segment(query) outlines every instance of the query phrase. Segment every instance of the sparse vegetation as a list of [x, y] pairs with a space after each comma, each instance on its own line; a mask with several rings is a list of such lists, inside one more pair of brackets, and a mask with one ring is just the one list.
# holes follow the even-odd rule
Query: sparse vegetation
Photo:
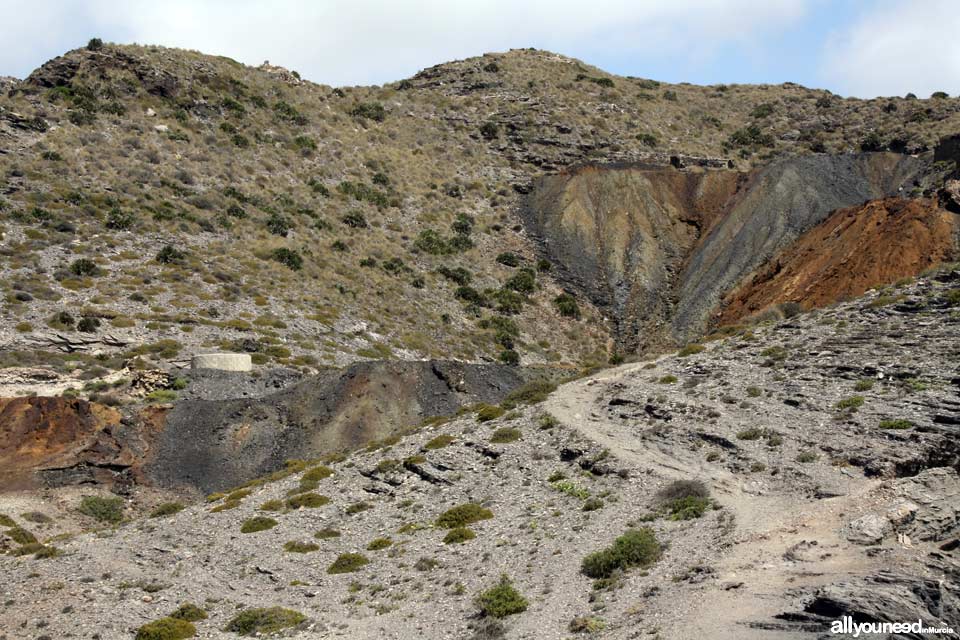
[[516, 589], [508, 576], [502, 575], [497, 585], [479, 594], [476, 599], [476, 603], [480, 611], [481, 615], [496, 618], [501, 618], [520, 613], [526, 610], [529, 603]]
[[124, 502], [122, 498], [105, 498], [97, 496], [84, 496], [78, 508], [79, 512], [91, 517], [101, 522], [112, 523], [119, 523], [123, 517], [123, 512]]
[[169, 617], [165, 617], [141, 626], [136, 633], [135, 640], [182, 640], [186, 638], [190, 638], [196, 636], [196, 629], [190, 621]]
[[294, 610], [278, 607], [258, 608], [244, 610], [231, 619], [224, 630], [246, 636], [256, 636], [273, 634], [287, 628], [294, 627], [305, 621], [307, 617]]
[[338, 556], [334, 562], [327, 569], [327, 574], [339, 574], [355, 572], [370, 562], [363, 554], [353, 553], [345, 553]]
[[452, 508], [448, 510], [439, 516], [436, 522], [436, 526], [447, 529], [461, 528], [480, 521], [493, 518], [493, 512], [475, 503], [466, 503]]
[[662, 548], [652, 529], [646, 527], [639, 529], [633, 529], [629, 530], [615, 540], [611, 546], [599, 551], [594, 552], [586, 556], [581, 563], [581, 571], [589, 577], [597, 579], [609, 578], [617, 571], [626, 571], [632, 568], [645, 567], [654, 563], [659, 559], [662, 552]]
[[245, 520], [241, 527], [240, 532], [246, 534], [259, 532], [267, 530], [277, 526], [278, 522], [272, 518], [259, 516], [258, 516]]

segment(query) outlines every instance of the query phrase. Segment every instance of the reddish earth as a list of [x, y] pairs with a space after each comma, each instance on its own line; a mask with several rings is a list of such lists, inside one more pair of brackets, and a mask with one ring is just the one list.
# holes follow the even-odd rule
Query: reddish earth
[[801, 236], [791, 245], [768, 262], [725, 298], [716, 317], [719, 325], [730, 324], [780, 303], [797, 302], [805, 309], [827, 305], [843, 299], [858, 296], [876, 286], [893, 283], [902, 278], [915, 276], [930, 267], [957, 258], [958, 216], [939, 208], [934, 201], [925, 199], [909, 200], [893, 197], [869, 202], [864, 205], [837, 210], [825, 220]]
[[36, 487], [42, 481], [37, 473], [82, 469], [82, 474], [95, 481], [99, 475], [111, 475], [114, 470], [132, 465], [132, 456], [117, 440], [116, 433], [123, 429], [120, 413], [112, 408], [78, 399], [46, 397], [25, 397], [0, 400], [0, 488], [6, 490]]

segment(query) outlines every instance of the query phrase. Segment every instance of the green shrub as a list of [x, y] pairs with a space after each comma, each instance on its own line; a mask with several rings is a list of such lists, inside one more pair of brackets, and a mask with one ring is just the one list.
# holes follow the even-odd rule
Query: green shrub
[[570, 496], [585, 500], [590, 496], [590, 492], [586, 489], [578, 486], [569, 480], [560, 479], [551, 482], [551, 487], [560, 492]]
[[440, 434], [428, 441], [424, 446], [425, 449], [434, 450], [443, 448], [449, 445], [456, 440], [453, 436], [446, 434]]
[[153, 518], [157, 518], [172, 515], [182, 511], [185, 507], [181, 502], [166, 502], [159, 505], [151, 512], [150, 517]]
[[100, 269], [94, 261], [88, 258], [80, 258], [71, 262], [69, 269], [73, 274], [81, 277], [88, 276], [94, 276], [99, 275]]
[[677, 382], [678, 378], [674, 375], [664, 375], [656, 381], [661, 384], [672, 384]]
[[767, 117], [774, 112], [774, 106], [769, 103], [763, 103], [756, 106], [751, 110], [750, 115], [752, 118], [759, 119]]
[[141, 626], [136, 633], [135, 640], [180, 640], [196, 636], [196, 629], [192, 623], [188, 621], [169, 617], [165, 617]]
[[372, 505], [364, 501], [360, 501], [349, 505], [345, 510], [346, 515], [354, 515], [361, 512], [371, 509]]
[[277, 526], [278, 522], [272, 518], [260, 516], [256, 516], [245, 521], [242, 525], [240, 531], [245, 534], [258, 532], [270, 529]]
[[157, 254], [155, 258], [156, 262], [163, 264], [173, 264], [183, 262], [186, 256], [184, 252], [169, 244], [163, 247]]
[[122, 520], [123, 514], [124, 500], [121, 498], [105, 498], [94, 496], [84, 496], [81, 501], [78, 511], [97, 520], [102, 522], [117, 523]]
[[86, 46], [87, 50], [92, 51], [98, 51], [102, 50], [104, 44], [101, 38], [91, 38]]
[[536, 285], [536, 276], [534, 270], [525, 268], [520, 270], [505, 282], [503, 286], [506, 289], [515, 291], [522, 294], [530, 294], [534, 292]]
[[388, 537], [381, 537], [375, 539], [368, 544], [367, 550], [374, 551], [381, 550], [390, 547], [394, 542]]
[[354, 117], [373, 120], [377, 122], [382, 122], [385, 120], [387, 113], [383, 105], [378, 102], [364, 102], [356, 105], [350, 110], [349, 114]]
[[184, 603], [175, 611], [169, 617], [180, 620], [185, 620], [189, 622], [194, 622], [208, 618], [208, 615], [206, 611], [197, 605], [190, 603]]
[[762, 395], [762, 390], [759, 388], [754, 386], [750, 386], [746, 388], [746, 392], [749, 397], [758, 397]]
[[136, 221], [136, 217], [133, 213], [119, 209], [118, 207], [113, 207], [107, 215], [106, 228], [114, 230], [127, 230], [131, 229]]
[[499, 129], [498, 125], [495, 122], [489, 121], [482, 124], [479, 130], [482, 137], [488, 140], [492, 140], [498, 137]]
[[83, 317], [77, 324], [77, 331], [88, 333], [93, 333], [100, 327], [101, 323], [100, 319], [95, 317]]
[[705, 349], [704, 345], [695, 343], [685, 345], [677, 354], [680, 357], [686, 357], [690, 355], [698, 354], [704, 351]]
[[318, 539], [328, 539], [337, 538], [341, 536], [340, 531], [333, 529], [328, 527], [320, 530], [314, 534], [314, 537]]
[[739, 431], [736, 435], [737, 438], [741, 440], [757, 440], [761, 438], [764, 434], [764, 430], [760, 428], [756, 427], [752, 427], [747, 429]]
[[309, 492], [292, 496], [286, 500], [286, 504], [290, 509], [309, 508], [318, 508], [327, 504], [330, 502], [330, 498], [313, 492]]
[[796, 458], [796, 461], [800, 463], [810, 463], [816, 461], [819, 455], [812, 451], [807, 450], [799, 453]]
[[605, 503], [601, 499], [594, 497], [590, 497], [585, 500], [583, 505], [582, 510], [586, 512], [594, 511], [603, 508]]
[[579, 319], [580, 317], [580, 309], [575, 297], [567, 293], [562, 293], [556, 297], [553, 302], [561, 316]]
[[865, 398], [862, 396], [857, 395], [842, 399], [836, 403], [835, 407], [842, 411], [854, 412], [864, 404]]
[[273, 250], [270, 255], [271, 259], [285, 266], [294, 271], [298, 271], [302, 269], [303, 263], [303, 258], [297, 251], [289, 248], [281, 247]]
[[482, 615], [497, 618], [502, 618], [525, 611], [528, 606], [528, 601], [515, 589], [507, 575], [502, 575], [499, 584], [479, 594], [476, 599], [476, 603]]
[[461, 544], [476, 537], [475, 533], [471, 529], [464, 527], [457, 527], [448, 531], [448, 532], [443, 539], [444, 544]]
[[284, 544], [284, 551], [292, 553], [307, 553], [317, 551], [320, 547], [314, 543], [295, 541], [289, 541]]
[[0, 514], [0, 527], [13, 527], [17, 526], [15, 521], [9, 516], [5, 514]]
[[865, 378], [858, 381], [853, 388], [857, 391], [868, 391], [873, 388], [875, 383], [874, 380]]
[[556, 383], [546, 380], [534, 380], [524, 384], [518, 388], [510, 392], [503, 401], [502, 406], [506, 408], [512, 408], [518, 405], [523, 404], [533, 405], [544, 401], [557, 387]]
[[479, 521], [493, 518], [493, 512], [475, 503], [464, 503], [448, 510], [440, 515], [436, 521], [436, 526], [447, 529], [453, 529], [462, 527]]
[[914, 426], [911, 421], [904, 419], [890, 419], [886, 420], [881, 420], [878, 426], [882, 429], [887, 429], [900, 430], [912, 428]]
[[36, 537], [30, 531], [18, 526], [16, 526], [6, 531], [6, 535], [12, 539], [15, 542], [22, 545], [37, 543]]
[[490, 439], [491, 443], [509, 443], [520, 439], [522, 435], [520, 429], [509, 427], [503, 427], [494, 431]]
[[281, 500], [269, 500], [260, 505], [259, 510], [276, 512], [277, 511], [283, 511], [285, 507], [285, 503]]
[[227, 625], [224, 630], [246, 636], [263, 635], [274, 633], [283, 629], [298, 625], [307, 619], [304, 615], [296, 611], [279, 607], [248, 609], [236, 615]]
[[502, 416], [506, 411], [500, 406], [485, 404], [480, 404], [476, 406], [476, 415], [478, 422], [485, 422], [494, 420]]
[[694, 496], [687, 496], [670, 501], [666, 506], [667, 516], [670, 520], [680, 521], [700, 518], [708, 509], [711, 505], [711, 501], [706, 498]]
[[341, 221], [348, 226], [352, 228], [366, 228], [368, 224], [364, 215], [362, 212], [354, 210], [349, 212], [341, 217]]
[[353, 553], [345, 553], [338, 556], [332, 564], [327, 569], [327, 574], [338, 574], [349, 573], [357, 571], [370, 562], [363, 554]]
[[506, 266], [512, 267], [516, 267], [520, 265], [521, 261], [520, 257], [511, 252], [502, 252], [496, 256], [495, 261]]
[[711, 505], [709, 497], [709, 490], [703, 482], [698, 480], [679, 480], [671, 483], [656, 493], [656, 501], [660, 510], [671, 520], [687, 520], [701, 517]]
[[321, 464], [320, 466], [314, 467], [306, 471], [301, 478], [302, 481], [313, 482], [317, 482], [333, 475], [334, 471], [328, 467]]
[[661, 557], [662, 549], [652, 529], [646, 527], [639, 529], [632, 529], [625, 532], [622, 536], [618, 537], [610, 547], [589, 554], [581, 562], [581, 572], [589, 577], [597, 579], [608, 578], [618, 571], [625, 571], [632, 568], [649, 566], [657, 561]]

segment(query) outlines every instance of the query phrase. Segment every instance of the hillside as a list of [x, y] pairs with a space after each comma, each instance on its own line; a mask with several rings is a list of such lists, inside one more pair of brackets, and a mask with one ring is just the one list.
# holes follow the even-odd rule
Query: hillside
[[[960, 102], [956, 98], [848, 100], [797, 85], [704, 87], [613, 76], [575, 60], [543, 51], [518, 50], [444, 64], [384, 87], [324, 87], [275, 66], [248, 67], [225, 58], [172, 49], [111, 44], [75, 50], [45, 64], [0, 97], [0, 239], [0, 269], [3, 291], [0, 366], [43, 366], [93, 380], [130, 367], [166, 367], [202, 350], [250, 351], [258, 364], [315, 370], [367, 359], [433, 358], [593, 366], [618, 357], [684, 342], [706, 331], [722, 296], [831, 211], [888, 195], [933, 195], [956, 165], [931, 158], [940, 138], [960, 129]], [[586, 163], [652, 165], [672, 188], [692, 189], [699, 180], [723, 185], [725, 201], [710, 202], [711, 222], [721, 233], [709, 240], [696, 215], [673, 203], [677, 238], [660, 240], [662, 257], [627, 274], [629, 296], [584, 284], [571, 264], [551, 249], [521, 213], [541, 180]], [[839, 197], [812, 200], [799, 190], [792, 222], [732, 264], [733, 242], [766, 227], [752, 216], [768, 199], [738, 207], [743, 184], [794, 184], [808, 190], [835, 167], [851, 165], [842, 154], [883, 152], [899, 161], [852, 160], [872, 171]], [[651, 232], [652, 218], [627, 231], [635, 243]], [[792, 174], [795, 157], [822, 168]], [[647, 338], [640, 334], [665, 322], [673, 328]], [[690, 194], [673, 194], [682, 204], [696, 201]]]
[[51, 498], [0, 495], [0, 513], [7, 517], [0, 566], [8, 581], [2, 638], [72, 637], [131, 638], [144, 625], [193, 625], [199, 637], [228, 638], [274, 628], [282, 637], [429, 638], [659, 637], [766, 638], [823, 638], [832, 620], [851, 615], [856, 621], [914, 621], [958, 628], [957, 590], [960, 495], [957, 439], [960, 272], [946, 270], [898, 288], [763, 326], [654, 360], [617, 367], [562, 385], [548, 397], [528, 396], [507, 409], [489, 404], [344, 456], [290, 463], [286, 470], [187, 505], [152, 500], [153, 517], [135, 517], [132, 505], [100, 489], [63, 490]]

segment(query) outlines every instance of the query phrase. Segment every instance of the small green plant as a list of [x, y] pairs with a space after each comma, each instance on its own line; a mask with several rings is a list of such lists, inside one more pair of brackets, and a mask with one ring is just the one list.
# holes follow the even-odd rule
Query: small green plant
[[100, 269], [94, 261], [88, 258], [80, 258], [71, 262], [69, 269], [74, 275], [82, 277], [87, 276], [95, 276], [100, 274]]
[[440, 434], [428, 441], [424, 446], [425, 449], [434, 450], [444, 448], [456, 440], [453, 436], [445, 434]]
[[668, 518], [672, 520], [685, 520], [698, 518], [702, 516], [712, 504], [709, 495], [709, 490], [703, 482], [698, 480], [679, 480], [671, 483], [657, 492], [656, 501], [661, 512]]
[[36, 538], [30, 531], [18, 526], [16, 526], [6, 531], [6, 535], [18, 544], [25, 545], [38, 542]]
[[497, 405], [481, 404], [476, 406], [476, 415], [478, 422], [485, 422], [494, 420], [504, 415], [505, 409]]
[[578, 486], [572, 482], [567, 480], [558, 480], [551, 483], [551, 487], [560, 492], [575, 498], [586, 500], [590, 496], [590, 492], [586, 489]]
[[677, 354], [680, 357], [685, 357], [703, 352], [706, 348], [704, 345], [695, 343], [685, 345]]
[[632, 568], [649, 566], [656, 562], [661, 556], [662, 548], [655, 535], [654, 531], [648, 527], [626, 531], [622, 536], [618, 537], [610, 547], [589, 554], [581, 562], [581, 572], [589, 577], [597, 579], [610, 578], [616, 571], [625, 571]]
[[666, 375], [659, 378], [657, 382], [661, 384], [672, 384], [677, 382], [678, 380], [677, 376], [673, 375]]
[[169, 616], [172, 618], [180, 620], [185, 620], [189, 622], [194, 622], [208, 618], [208, 614], [203, 608], [191, 603], [184, 603]]
[[330, 503], [330, 498], [313, 492], [309, 492], [292, 496], [286, 500], [286, 504], [290, 509], [311, 508], [318, 508]]
[[799, 453], [796, 457], [796, 461], [800, 463], [811, 463], [817, 460], [819, 455], [812, 451], [807, 450]]
[[240, 532], [245, 534], [254, 533], [270, 529], [277, 526], [278, 522], [272, 518], [260, 516], [256, 516], [245, 521], [241, 526]]
[[490, 439], [490, 443], [508, 443], [516, 441], [520, 439], [522, 435], [520, 429], [509, 427], [503, 427], [494, 431]]
[[355, 572], [370, 562], [363, 554], [353, 553], [345, 553], [338, 556], [332, 564], [327, 569], [327, 574], [339, 574]]
[[854, 389], [859, 392], [868, 391], [873, 388], [875, 383], [873, 379], [865, 378], [856, 382]]
[[361, 502], [354, 503], [350, 505], [344, 510], [347, 515], [354, 515], [370, 509], [372, 508], [372, 505], [364, 501], [359, 501]]
[[271, 259], [285, 266], [294, 271], [298, 271], [302, 269], [303, 265], [303, 257], [295, 250], [284, 248], [275, 248], [270, 255]]
[[835, 406], [838, 410], [853, 413], [859, 408], [863, 406], [865, 400], [864, 396], [857, 395], [842, 399], [835, 404]]
[[121, 498], [104, 498], [96, 496], [84, 496], [81, 501], [78, 511], [101, 522], [117, 523], [122, 520], [123, 514], [124, 500]]
[[314, 535], [315, 538], [323, 540], [341, 537], [340, 531], [328, 527], [316, 532]]
[[157, 254], [155, 258], [156, 262], [163, 264], [178, 264], [183, 262], [187, 255], [182, 251], [173, 246], [168, 244], [163, 247]]
[[185, 507], [181, 502], [166, 502], [159, 505], [150, 513], [150, 518], [159, 518], [175, 514], [184, 509]]
[[739, 431], [736, 435], [737, 438], [741, 440], [748, 440], [748, 441], [760, 439], [764, 435], [764, 430], [760, 428], [756, 427], [752, 427], [747, 429]]
[[580, 309], [575, 297], [572, 295], [567, 293], [563, 293], [554, 298], [553, 302], [561, 316], [570, 318], [579, 319], [581, 315]]
[[144, 625], [139, 628], [135, 636], [135, 640], [182, 640], [186, 638], [190, 638], [196, 636], [196, 629], [192, 623], [188, 621], [171, 617], [164, 617]]
[[528, 601], [516, 590], [508, 576], [504, 574], [497, 585], [479, 594], [476, 599], [476, 604], [480, 610], [481, 615], [496, 618], [502, 618], [525, 611], [528, 606]]
[[452, 529], [462, 527], [479, 521], [493, 518], [493, 512], [475, 503], [464, 503], [448, 510], [439, 516], [436, 522], [436, 526], [447, 529]]
[[298, 541], [287, 541], [283, 547], [284, 551], [291, 553], [302, 553], [300, 554], [316, 551], [320, 548], [318, 544]]
[[383, 550], [391, 546], [394, 542], [388, 537], [381, 537], [377, 538], [370, 542], [366, 548], [371, 551]]
[[881, 420], [878, 426], [882, 429], [900, 430], [912, 428], [914, 426], [911, 421], [904, 419], [888, 419], [886, 420]]
[[267, 635], [298, 625], [306, 620], [306, 616], [296, 611], [279, 607], [248, 609], [236, 615], [227, 625], [224, 630], [246, 636]]
[[461, 544], [476, 537], [475, 531], [465, 527], [457, 527], [448, 531], [448, 532], [443, 539], [444, 544]]
[[747, 397], [758, 397], [762, 395], [762, 390], [755, 386], [750, 386], [746, 388]]

